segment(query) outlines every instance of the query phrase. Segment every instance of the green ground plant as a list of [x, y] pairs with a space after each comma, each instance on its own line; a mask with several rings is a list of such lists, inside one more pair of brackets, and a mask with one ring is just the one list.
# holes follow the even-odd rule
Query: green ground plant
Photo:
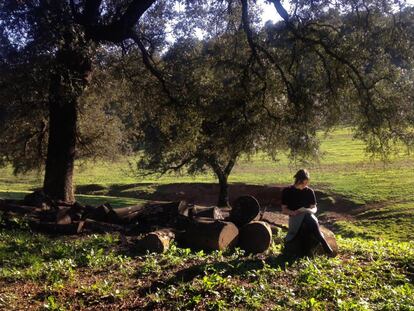
[[[338, 240], [340, 255], [334, 259], [325, 257], [307, 258], [292, 262], [282, 255], [280, 242], [286, 232], [280, 230], [274, 237], [274, 243], [264, 255], [248, 256], [238, 249], [225, 252], [197, 252], [173, 246], [164, 254], [134, 254], [133, 244], [126, 250], [117, 234], [89, 235], [78, 237], [53, 237], [31, 232], [23, 219], [8, 219], [8, 229], [4, 229], [5, 218], [0, 218], [0, 309], [11, 310], [26, 308], [37, 310], [112, 309], [127, 307], [149, 310], [334, 310], [414, 310], [414, 199], [412, 191], [414, 184], [414, 159], [402, 152], [385, 165], [378, 160], [366, 158], [362, 143], [351, 139], [351, 131], [340, 128], [322, 141], [323, 156], [318, 164], [305, 165], [311, 169], [313, 187], [329, 194], [334, 201], [337, 196], [345, 197], [358, 206], [363, 207], [360, 212], [330, 222]], [[156, 192], [158, 185], [179, 182], [213, 182], [213, 176], [205, 175], [190, 177], [165, 176], [158, 180], [150, 179], [137, 181], [126, 162], [119, 163], [104, 163], [92, 166], [84, 166], [77, 175], [77, 183], [82, 193], [78, 195], [79, 200], [92, 204], [110, 201], [115, 207], [144, 201], [139, 194]], [[286, 184], [290, 182], [292, 173], [300, 164], [291, 164], [283, 154], [277, 163], [258, 155], [249, 160], [245, 159], [238, 163], [229, 181], [259, 184]], [[40, 185], [35, 174], [15, 177], [5, 168], [0, 173], [0, 197], [19, 197]]]

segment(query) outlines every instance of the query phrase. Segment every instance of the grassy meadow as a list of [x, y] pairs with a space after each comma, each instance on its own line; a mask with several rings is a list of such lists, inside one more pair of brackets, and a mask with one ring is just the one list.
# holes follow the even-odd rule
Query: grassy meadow
[[[346, 209], [330, 223], [338, 239], [340, 254], [335, 258], [320, 257], [311, 259], [305, 258], [291, 263], [282, 256], [280, 242], [286, 232], [275, 233], [272, 248], [265, 254], [247, 256], [240, 250], [206, 253], [172, 247], [166, 254], [135, 254], [133, 249], [125, 247], [117, 234], [54, 238], [29, 232], [24, 221], [15, 220], [14, 229], [0, 229], [0, 310], [138, 310], [414, 310], [414, 157], [402, 151], [385, 164], [365, 154], [363, 143], [352, 139], [351, 129], [337, 129], [326, 137], [321, 136], [321, 158], [319, 162], [305, 165], [311, 170], [312, 187], [332, 195], [344, 197], [360, 207], [359, 212], [347, 213]], [[186, 176], [140, 177], [130, 169], [134, 159], [130, 158], [116, 163], [90, 162], [77, 168], [75, 180], [79, 201], [92, 204], [109, 202], [114, 206], [123, 206], [141, 201], [139, 194], [143, 192], [152, 193], [160, 184], [203, 182], [216, 182], [213, 175]], [[284, 154], [276, 163], [261, 154], [249, 159], [240, 160], [230, 178], [230, 183], [265, 184], [289, 184], [298, 165], [290, 162]], [[35, 173], [14, 177], [10, 168], [2, 168], [0, 172], [0, 198], [19, 198], [41, 185], [41, 177]]]
[[[366, 154], [363, 143], [352, 138], [351, 129], [337, 129], [326, 137], [321, 134], [321, 157], [319, 161], [305, 165], [311, 172], [313, 188], [343, 196], [357, 204], [370, 206], [370, 211], [360, 215], [353, 223], [339, 223], [340, 227], [347, 231], [354, 230], [358, 232], [367, 228], [366, 235], [395, 237], [405, 239], [414, 239], [414, 156], [406, 153], [402, 149], [400, 154], [391, 156], [390, 162], [385, 163]], [[139, 195], [143, 192], [154, 192], [158, 185], [174, 183], [188, 183], [197, 182], [216, 183], [214, 175], [182, 176], [173, 175], [141, 177], [134, 167], [134, 158], [129, 158], [115, 163], [97, 162], [84, 163], [76, 168], [75, 183], [80, 193], [77, 197], [79, 201], [90, 204], [110, 203], [115, 207], [128, 205], [140, 202]], [[297, 169], [303, 165], [293, 163], [283, 154], [276, 162], [263, 155], [258, 154], [250, 159], [241, 159], [235, 167], [229, 179], [229, 183], [264, 184], [288, 184], [292, 182], [292, 176]], [[11, 168], [0, 169], [0, 198], [19, 198], [41, 186], [42, 174], [33, 173], [14, 177]]]

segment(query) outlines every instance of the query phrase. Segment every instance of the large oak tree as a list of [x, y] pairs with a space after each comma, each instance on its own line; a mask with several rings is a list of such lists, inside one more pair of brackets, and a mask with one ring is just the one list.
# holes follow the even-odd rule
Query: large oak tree
[[[42, 80], [47, 81], [48, 88], [31, 86], [30, 98], [24, 98], [23, 101], [27, 101], [26, 106], [42, 103], [47, 106], [48, 123], [48, 137], [44, 184], [43, 188], [46, 194], [53, 198], [69, 202], [74, 201], [73, 175], [76, 152], [79, 101], [90, 81], [97, 49], [104, 43], [118, 43], [130, 38], [139, 19], [151, 6], [156, 0], [112, 1], [91, 0], [79, 1], [55, 1], [3, 1], [0, 8], [0, 32], [2, 36], [1, 61], [5, 71], [12, 71], [17, 67], [21, 70], [25, 70], [22, 63], [37, 75], [36, 66], [43, 61], [48, 61], [48, 70], [40, 74]], [[7, 98], [2, 98], [3, 104], [12, 106], [13, 102]], [[38, 89], [45, 91], [38, 95]], [[36, 83], [43, 83], [36, 79]]]

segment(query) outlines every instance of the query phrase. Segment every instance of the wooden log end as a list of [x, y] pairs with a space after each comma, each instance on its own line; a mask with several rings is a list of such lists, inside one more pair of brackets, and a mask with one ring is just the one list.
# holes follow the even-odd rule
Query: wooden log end
[[229, 222], [228, 222], [222, 229], [218, 238], [218, 247], [216, 247], [220, 250], [223, 250], [228, 248], [232, 248], [236, 246], [238, 241], [239, 229], [233, 223]]
[[270, 226], [266, 222], [260, 221], [253, 221], [244, 226], [240, 229], [239, 242], [240, 248], [244, 250], [248, 253], [253, 253], [253, 254], [265, 252], [270, 246], [272, 242], [272, 231]]
[[240, 228], [252, 221], [259, 220], [260, 216], [260, 205], [257, 200], [257, 199], [252, 196], [242, 196], [236, 199], [232, 205], [232, 208], [230, 212], [229, 219], [233, 223]]
[[175, 233], [171, 230], [166, 229], [153, 232], [146, 235], [140, 240], [137, 242], [138, 246], [141, 250], [148, 251], [152, 253], [163, 253], [167, 251], [170, 246], [170, 244], [175, 237]]
[[183, 246], [189, 247], [193, 249], [200, 249], [208, 251], [217, 250], [222, 250], [236, 246], [239, 232], [238, 228], [233, 223], [209, 219], [211, 218], [200, 218], [195, 219], [189, 224], [180, 240]]

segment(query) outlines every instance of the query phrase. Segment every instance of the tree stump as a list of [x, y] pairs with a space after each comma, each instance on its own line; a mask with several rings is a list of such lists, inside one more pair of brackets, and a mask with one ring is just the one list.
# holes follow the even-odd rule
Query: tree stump
[[253, 221], [244, 226], [240, 229], [239, 240], [239, 244], [240, 248], [244, 250], [248, 253], [261, 253], [267, 250], [270, 246], [272, 242], [272, 231], [270, 225], [262, 221]]
[[199, 220], [194, 220], [189, 224], [180, 240], [183, 245], [195, 249], [200, 249], [208, 251], [215, 250], [223, 250], [235, 246], [237, 242], [239, 231], [237, 227], [232, 223], [218, 220], [198, 219]]
[[229, 220], [235, 224], [236, 226], [240, 228], [252, 221], [259, 220], [260, 216], [260, 206], [256, 198], [252, 196], [242, 196], [237, 199], [233, 202], [232, 208], [230, 212]]
[[[297, 257], [302, 257], [307, 256], [312, 257], [316, 255], [321, 255], [326, 253], [320, 243], [307, 228], [305, 224], [302, 224], [301, 228], [293, 240], [285, 243], [284, 249], [284, 253], [290, 256]], [[320, 225], [320, 229], [324, 236], [326, 240], [334, 252], [333, 256], [336, 256], [338, 252], [338, 246], [335, 237], [334, 233], [325, 227]]]
[[138, 241], [137, 245], [141, 250], [148, 251], [152, 253], [163, 253], [170, 247], [170, 243], [175, 239], [176, 233], [173, 229], [162, 229], [146, 234], [142, 239]]

